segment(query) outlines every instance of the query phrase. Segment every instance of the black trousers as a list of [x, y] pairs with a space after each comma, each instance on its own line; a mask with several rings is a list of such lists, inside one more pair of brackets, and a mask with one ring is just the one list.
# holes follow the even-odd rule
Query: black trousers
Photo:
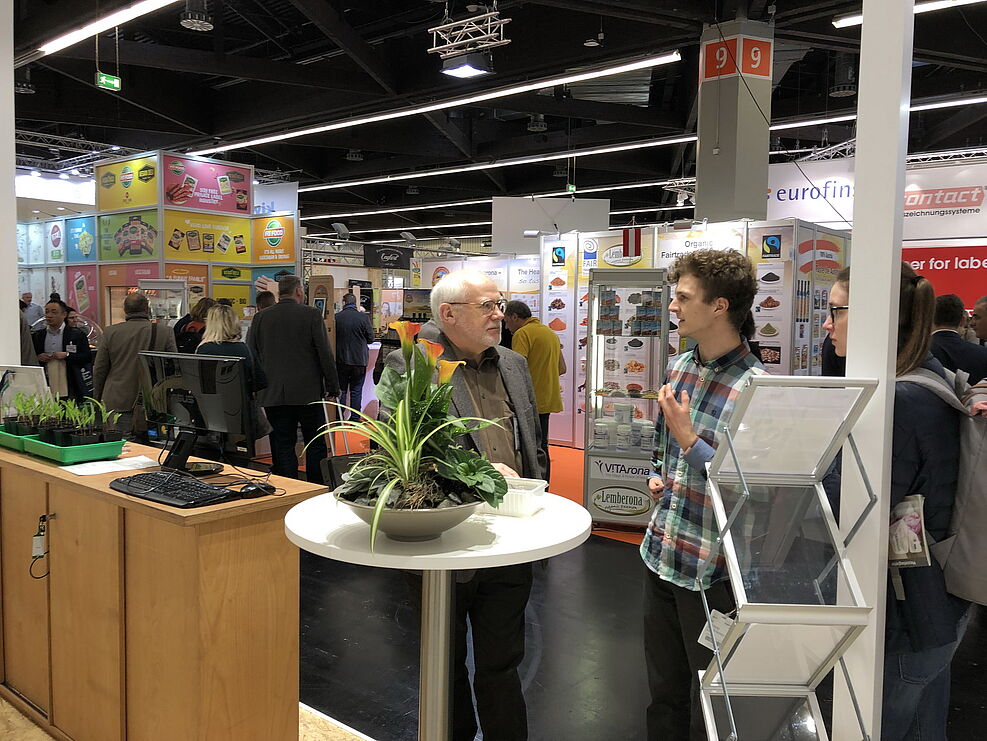
[[298, 460], [295, 450], [298, 428], [300, 425], [305, 442], [314, 441], [308, 446], [305, 457], [307, 481], [322, 484], [321, 462], [328, 454], [325, 438], [318, 432], [325, 423], [325, 414], [321, 405], [308, 404], [306, 405], [282, 405], [265, 407], [265, 412], [272, 429], [270, 436], [272, 456], [272, 474], [299, 479]]
[[546, 480], [550, 481], [551, 459], [550, 460], [548, 439], [549, 435], [549, 423], [550, 413], [538, 414], [542, 436], [542, 448], [545, 454], [546, 464]]
[[[362, 412], [362, 399], [366, 370], [365, 366], [336, 363], [340, 392], [339, 403]], [[341, 419], [360, 419], [359, 416], [343, 410], [338, 410]]]
[[[647, 711], [647, 741], [706, 741], [707, 737], [699, 697], [698, 672], [707, 668], [713, 657], [712, 652], [696, 642], [706, 623], [700, 592], [683, 588], [661, 579], [645, 565], [644, 606], [644, 634], [645, 656], [651, 701]], [[735, 607], [728, 581], [722, 581], [711, 586], [705, 593], [711, 608], [729, 615]]]
[[[528, 737], [526, 708], [518, 670], [524, 656], [525, 621], [524, 614], [532, 584], [532, 564], [517, 565], [477, 570], [470, 581], [455, 584], [455, 633], [453, 641], [452, 678], [453, 741], [474, 741], [478, 729], [477, 718], [485, 741], [526, 741]], [[410, 572], [407, 576], [412, 602], [421, 614], [421, 577]], [[471, 628], [475, 672], [471, 690], [467, 664], [467, 622]], [[474, 714], [474, 692], [477, 710]]]

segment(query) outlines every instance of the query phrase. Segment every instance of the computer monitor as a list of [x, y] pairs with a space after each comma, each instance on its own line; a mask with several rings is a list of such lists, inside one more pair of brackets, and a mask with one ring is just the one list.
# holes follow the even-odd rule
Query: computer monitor
[[236, 357], [142, 351], [140, 369], [141, 388], [144, 408], [149, 427], [164, 426], [181, 432], [172, 451], [175, 460], [165, 461], [169, 467], [185, 468], [182, 456], [186, 458], [195, 436], [217, 433], [224, 447], [231, 442], [241, 445], [252, 455], [255, 435], [248, 370], [244, 358]]
[[18, 393], [24, 393], [30, 396], [49, 397], [50, 393], [44, 369], [38, 366], [0, 365], [0, 409], [3, 417], [13, 416], [16, 412], [14, 405], [14, 399]]

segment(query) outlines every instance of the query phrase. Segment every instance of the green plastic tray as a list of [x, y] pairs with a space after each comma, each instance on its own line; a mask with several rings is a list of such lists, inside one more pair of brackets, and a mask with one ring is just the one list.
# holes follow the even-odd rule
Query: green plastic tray
[[50, 459], [58, 463], [65, 465], [98, 460], [114, 459], [121, 453], [124, 441], [117, 441], [75, 446], [58, 446], [49, 444], [30, 436], [24, 438], [24, 451]]
[[28, 439], [37, 439], [38, 436], [18, 436], [0, 430], [0, 446], [15, 450], [23, 453], [25, 449], [25, 441]]

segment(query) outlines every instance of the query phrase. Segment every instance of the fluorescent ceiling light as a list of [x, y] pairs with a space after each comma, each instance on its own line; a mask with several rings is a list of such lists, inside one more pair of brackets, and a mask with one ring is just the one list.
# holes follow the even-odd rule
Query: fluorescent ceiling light
[[312, 219], [320, 219], [357, 217], [387, 213], [398, 213], [411, 211], [437, 209], [450, 207], [471, 205], [486, 204], [492, 203], [492, 199], [477, 199], [435, 204], [368, 210], [364, 211], [318, 215], [304, 216], [300, 217], [300, 221]]
[[987, 103], [987, 96], [982, 96], [978, 97], [955, 100], [949, 100], [915, 105], [910, 108], [910, 112], [916, 112], [955, 107]]
[[692, 205], [677, 206], [672, 206], [632, 209], [610, 211], [609, 215], [615, 215], [666, 211], [673, 210], [692, 209], [696, 207]]
[[102, 17], [88, 24], [56, 38], [39, 47], [39, 51], [44, 55], [53, 54], [114, 27], [122, 25], [136, 18], [174, 4], [180, 0], [143, 0]]
[[805, 127], [823, 125], [831, 123], [837, 123], [855, 120], [857, 116], [854, 112], [853, 114], [837, 115], [815, 119], [810, 119], [773, 124], [768, 129], [774, 131]]
[[644, 149], [698, 141], [696, 135], [657, 139], [640, 142], [526, 157], [508, 159], [486, 163], [405, 173], [351, 181], [347, 181], [307, 187], [298, 189], [299, 193], [346, 188], [364, 185], [402, 181], [411, 179], [478, 171], [543, 162]]
[[[986, 0], [931, 0], [928, 2], [919, 2], [914, 5], [914, 14], [916, 15], [929, 12], [980, 3]], [[862, 13], [833, 18], [832, 25], [837, 28], [843, 28], [861, 25], [863, 20]]]
[[[436, 241], [450, 239], [456, 239], [460, 240], [492, 237], [492, 234], [475, 234], [473, 235], [458, 235], [451, 237], [445, 235], [437, 237], [418, 239], [418, 242]], [[385, 240], [372, 240], [363, 243], [365, 244], [406, 244], [406, 240], [402, 239], [387, 239]]]
[[[480, 221], [478, 222], [471, 222], [433, 225], [416, 225], [414, 228], [418, 230], [433, 230], [451, 228], [457, 228], [477, 226], [488, 226], [493, 223], [490, 221]], [[390, 232], [394, 231], [401, 232], [405, 231], [409, 229], [408, 225], [392, 228], [364, 229], [351, 231], [350, 234], [356, 234], [386, 232]]]
[[201, 156], [234, 149], [245, 148], [314, 134], [429, 113], [445, 109], [471, 105], [476, 103], [563, 85], [620, 74], [679, 61], [681, 57], [678, 51], [665, 54], [646, 57], [635, 61], [573, 74], [539, 80], [518, 85], [420, 106], [383, 112], [245, 141], [225, 143], [220, 147], [213, 147], [189, 153]]

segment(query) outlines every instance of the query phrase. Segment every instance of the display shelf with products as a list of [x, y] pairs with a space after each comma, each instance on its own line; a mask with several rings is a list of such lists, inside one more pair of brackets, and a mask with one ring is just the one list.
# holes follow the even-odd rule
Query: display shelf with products
[[653, 502], [646, 482], [651, 468], [658, 391], [664, 378], [669, 352], [668, 340], [670, 291], [664, 270], [646, 269], [632, 271], [590, 270], [589, 303], [587, 323], [585, 402], [586, 411], [585, 504], [595, 521], [641, 527], [649, 521]]

